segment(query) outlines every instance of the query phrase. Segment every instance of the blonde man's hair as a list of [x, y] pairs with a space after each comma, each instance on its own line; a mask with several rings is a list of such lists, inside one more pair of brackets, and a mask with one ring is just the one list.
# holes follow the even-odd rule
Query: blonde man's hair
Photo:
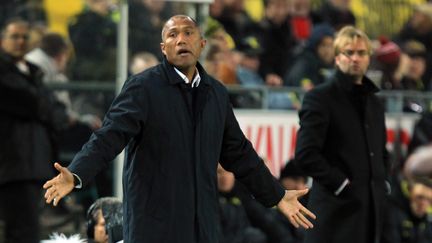
[[335, 55], [341, 54], [340, 53], [342, 48], [348, 44], [350, 44], [358, 41], [359, 40], [364, 40], [367, 46], [368, 54], [371, 55], [372, 53], [372, 47], [371, 42], [369, 38], [363, 31], [352, 26], [345, 26], [338, 32], [334, 41], [334, 45]]

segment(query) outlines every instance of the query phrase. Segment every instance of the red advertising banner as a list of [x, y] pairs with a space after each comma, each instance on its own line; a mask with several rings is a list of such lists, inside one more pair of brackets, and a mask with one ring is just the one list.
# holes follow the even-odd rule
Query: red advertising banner
[[[278, 177], [281, 169], [289, 159], [293, 158], [295, 150], [296, 135], [299, 125], [297, 112], [284, 111], [246, 110], [236, 110], [235, 113], [241, 127], [245, 135], [251, 142], [258, 153], [264, 160], [274, 176]], [[394, 151], [395, 143], [400, 141], [401, 149], [402, 153], [406, 152], [415, 122], [419, 117], [414, 114], [388, 114], [386, 118], [387, 133], [388, 139], [387, 147], [390, 152]]]

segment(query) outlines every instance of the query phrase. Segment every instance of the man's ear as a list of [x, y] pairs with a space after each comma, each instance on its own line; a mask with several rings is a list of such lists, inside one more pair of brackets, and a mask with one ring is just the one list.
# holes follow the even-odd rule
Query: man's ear
[[166, 55], [165, 48], [165, 44], [164, 43], [160, 43], [161, 50], [164, 55]]
[[339, 65], [339, 59], [340, 59], [339, 55], [336, 55], [334, 59], [335, 62], [333, 62], [337, 65]]
[[206, 46], [207, 40], [203, 38], [201, 41], [201, 48], [204, 48]]

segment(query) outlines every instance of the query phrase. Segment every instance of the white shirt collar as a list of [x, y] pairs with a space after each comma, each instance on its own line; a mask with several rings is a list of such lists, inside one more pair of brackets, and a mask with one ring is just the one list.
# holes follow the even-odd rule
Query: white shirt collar
[[[196, 69], [196, 74], [192, 81], [192, 87], [198, 87], [200, 83], [201, 79], [200, 75], [197, 68]], [[185, 76], [187, 75], [185, 75], [176, 68], [174, 67], [175, 70], [179, 75], [185, 82], [186, 83], [190, 83], [190, 80]]]
[[25, 61], [22, 61], [24, 60], [18, 62], [17, 61], [16, 66], [19, 70], [21, 72], [24, 74], [28, 75], [30, 74], [30, 70], [28, 66]]

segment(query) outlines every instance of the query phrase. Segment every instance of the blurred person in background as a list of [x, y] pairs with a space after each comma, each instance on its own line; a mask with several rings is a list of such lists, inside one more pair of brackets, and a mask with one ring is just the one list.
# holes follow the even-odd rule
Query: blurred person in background
[[432, 143], [429, 139], [429, 142], [418, 146], [408, 158], [403, 168], [404, 174], [408, 179], [418, 177], [427, 177], [432, 178]]
[[[48, 33], [42, 36], [40, 46], [25, 55], [26, 60], [38, 66], [43, 72], [43, 77], [42, 79], [45, 84], [60, 83], [64, 84], [70, 81], [65, 74], [70, 52], [70, 47], [64, 37], [56, 33]], [[72, 124], [76, 124], [78, 121], [88, 125], [92, 130], [98, 129], [101, 125], [101, 120], [96, 116], [89, 114], [81, 115], [73, 109], [71, 98], [68, 91], [62, 90], [64, 91], [55, 91], [55, 94], [58, 100], [64, 104], [67, 109]]]
[[380, 36], [378, 39], [378, 43], [375, 49], [372, 57], [370, 69], [375, 70], [381, 73], [381, 77], [378, 84], [381, 89], [388, 90], [395, 90], [400, 89], [401, 85], [400, 82], [402, 74], [402, 67], [405, 67], [408, 60], [408, 57], [402, 54], [400, 46], [396, 43], [390, 40], [385, 36]]
[[314, 26], [312, 33], [307, 42], [303, 52], [294, 62], [289, 72], [285, 75], [284, 82], [285, 86], [291, 86], [300, 87], [307, 91], [308, 91], [317, 85], [324, 83], [327, 78], [329, 77], [332, 72], [334, 61], [334, 50], [333, 46], [334, 36], [334, 32], [333, 28], [326, 24]]
[[29, 32], [30, 28], [28, 23], [20, 19], [10, 19], [1, 30], [0, 51], [0, 144], [1, 149], [0, 156], [0, 204], [0, 221], [4, 222], [6, 243], [34, 243], [39, 242], [39, 203], [42, 198], [40, 187], [43, 181], [53, 176], [52, 163], [57, 157], [56, 142], [55, 138], [58, 132], [68, 126], [69, 120], [64, 105], [57, 101], [53, 94], [45, 88], [42, 81], [43, 73], [37, 66], [26, 61], [24, 57], [28, 49]]
[[303, 46], [311, 34], [315, 23], [320, 22], [320, 19], [312, 9], [310, 0], [290, 0], [289, 16], [289, 20], [291, 25], [293, 35], [301, 47]]
[[239, 195], [238, 182], [236, 183], [234, 174], [226, 170], [218, 163], [217, 174], [217, 179], [219, 195], [220, 219], [221, 234], [220, 238], [222, 243], [241, 243], [245, 242], [254, 243], [267, 243], [267, 236], [259, 229], [252, 226], [250, 222], [242, 201], [242, 196]]
[[407, 194], [397, 200], [391, 200], [389, 205], [386, 209], [386, 213], [384, 219], [384, 227], [382, 243], [427, 243], [432, 242], [432, 218], [430, 213], [430, 209], [432, 205], [432, 181], [423, 179], [416, 179], [408, 181]]
[[317, 11], [316, 9], [315, 15], [318, 21], [330, 24], [336, 31], [338, 31], [345, 26], [349, 25], [356, 26], [356, 21], [355, 17], [353, 13], [350, 9], [351, 0], [324, 0], [322, 5]]
[[291, 26], [289, 22], [289, 0], [264, 0], [265, 10], [265, 16], [259, 24], [260, 26], [260, 31], [257, 35], [262, 46], [263, 53], [260, 56], [260, 74], [264, 79], [267, 85], [274, 86], [283, 86], [283, 76], [288, 68], [289, 69], [293, 55], [293, 51], [297, 44], [292, 32]]
[[[426, 49], [426, 66], [431, 66], [432, 62], [432, 42], [430, 41], [432, 38], [432, 3], [428, 2], [429, 3], [425, 3], [414, 5], [413, 9], [413, 13], [411, 17], [405, 24], [395, 38], [395, 42], [399, 44], [402, 48], [403, 43], [412, 40], [418, 41], [423, 44]], [[428, 81], [432, 78], [432, 69], [428, 68], [430, 69], [426, 69], [422, 79]], [[428, 86], [424, 89], [429, 91], [432, 90], [432, 87]]]
[[69, 36], [73, 45], [75, 55], [71, 65], [71, 79], [75, 81], [94, 81], [115, 82], [116, 74], [116, 61], [117, 25], [113, 18], [113, 13], [115, 6], [111, 0], [85, 0], [85, 7], [83, 11], [70, 19], [68, 27]]
[[[74, 82], [106, 82], [114, 84], [116, 79], [116, 72], [117, 30], [118, 12], [113, 0], [85, 0], [85, 7], [82, 12], [70, 18], [68, 25], [68, 31], [69, 37], [73, 45], [74, 54], [69, 65], [69, 78]], [[104, 116], [108, 108], [112, 101], [114, 93], [95, 90], [85, 90], [85, 92], [70, 92], [73, 100], [74, 110], [81, 114], [93, 114], [100, 118]], [[109, 190], [98, 196], [104, 196], [111, 195], [111, 190]], [[102, 188], [111, 188], [109, 187], [99, 187]]]
[[401, 84], [401, 89], [406, 90], [421, 91], [425, 91], [425, 87], [429, 86], [429, 79], [427, 82], [423, 80], [423, 76], [426, 70], [426, 64], [427, 52], [425, 47], [420, 41], [410, 40], [403, 43], [402, 48], [402, 52], [409, 57], [408, 62], [402, 72], [402, 78], [400, 82]]
[[[308, 187], [308, 178], [304, 172], [294, 163], [294, 159], [290, 159], [286, 164], [281, 171], [279, 181], [283, 187], [287, 190], [302, 190]], [[303, 242], [305, 230], [298, 228], [293, 227], [287, 219], [278, 211], [274, 210], [277, 219], [283, 226], [287, 232], [285, 237], [290, 240], [286, 242], [295, 243], [299, 243]], [[299, 199], [303, 204], [307, 205], [308, 195], [306, 195]]]
[[173, 11], [171, 8], [171, 4], [166, 2], [165, 0], [131, 0], [129, 7], [129, 42], [130, 54], [133, 55], [143, 51], [148, 52], [154, 55], [161, 61], [163, 57], [160, 51], [160, 34], [162, 30], [164, 22], [171, 16]]
[[112, 197], [104, 197], [96, 200], [88, 209], [86, 218], [87, 222], [87, 231], [88, 243], [112, 243], [123, 242], [123, 213], [122, 202], [118, 198]]
[[155, 66], [159, 64], [159, 61], [156, 56], [151, 53], [147, 52], [139, 52], [134, 55], [131, 59], [129, 66], [129, 72], [133, 75], [137, 74], [146, 70], [151, 67]]
[[[252, 34], [256, 32], [257, 25], [252, 19], [249, 15], [245, 9], [245, 0], [222, 0], [215, 3], [216, 7], [212, 7], [212, 11], [210, 11], [211, 17], [219, 22], [230, 36], [233, 38], [235, 45], [239, 44], [242, 39], [247, 36]], [[219, 10], [215, 10], [215, 8], [219, 8]]]
[[[316, 226], [305, 234], [305, 243], [325, 242], [340, 243], [362, 243], [379, 242], [382, 235], [382, 215], [385, 204], [385, 195], [390, 192], [388, 180], [390, 169], [386, 147], [387, 142], [384, 112], [381, 102], [375, 94], [379, 90], [369, 78], [365, 76], [370, 60], [372, 49], [370, 40], [364, 32], [352, 26], [346, 26], [339, 31], [334, 42], [336, 71], [329, 81], [316, 87], [305, 94], [299, 115], [300, 121], [300, 127], [297, 137], [295, 163], [305, 174], [313, 178], [313, 184], [307, 204], [318, 213]], [[335, 225], [341, 226], [335, 229]]]
[[207, 20], [206, 28], [204, 32], [204, 36], [206, 37], [208, 42], [208, 46], [206, 56], [206, 60], [207, 66], [212, 66], [209, 71], [210, 75], [211, 75], [226, 85], [238, 84], [238, 81], [236, 75], [236, 69], [240, 60], [238, 53], [234, 50], [235, 48], [235, 44], [232, 38], [226, 31], [224, 27], [216, 20], [210, 17]]

